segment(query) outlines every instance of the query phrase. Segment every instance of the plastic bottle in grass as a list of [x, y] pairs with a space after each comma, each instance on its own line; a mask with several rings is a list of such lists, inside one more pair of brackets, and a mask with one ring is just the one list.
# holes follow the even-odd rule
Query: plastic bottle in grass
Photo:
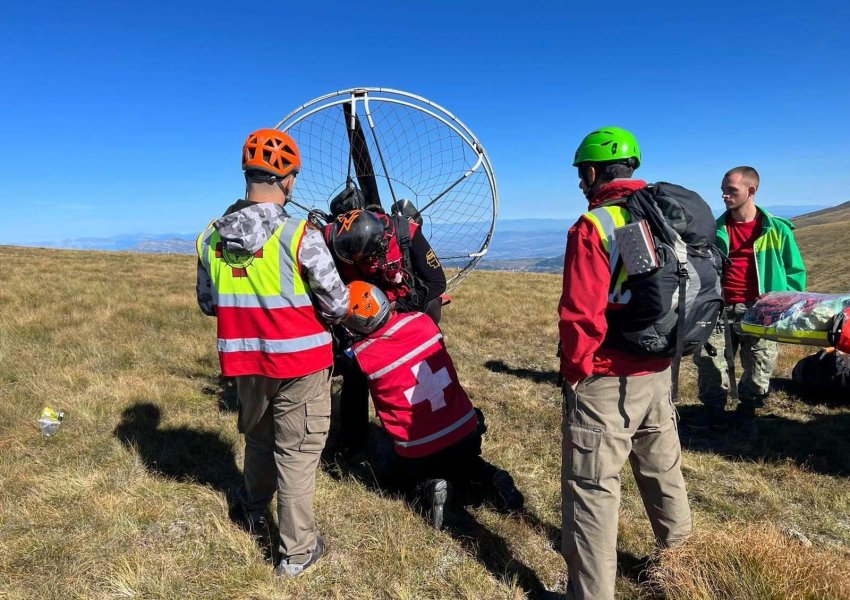
[[64, 417], [64, 411], [56, 411], [49, 407], [44, 407], [38, 421], [42, 432], [45, 437], [52, 437], [58, 430]]

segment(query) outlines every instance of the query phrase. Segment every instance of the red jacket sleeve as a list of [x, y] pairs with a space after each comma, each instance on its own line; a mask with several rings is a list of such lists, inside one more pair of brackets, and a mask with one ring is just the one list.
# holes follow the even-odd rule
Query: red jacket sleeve
[[608, 302], [608, 290], [610, 283], [609, 257], [603, 247], [597, 230], [587, 219], [581, 218], [570, 230], [565, 253], [562, 294], [559, 304], [559, 329], [562, 348], [560, 371], [567, 381], [574, 384], [591, 375], [594, 356], [604, 340], [607, 329], [605, 314]]

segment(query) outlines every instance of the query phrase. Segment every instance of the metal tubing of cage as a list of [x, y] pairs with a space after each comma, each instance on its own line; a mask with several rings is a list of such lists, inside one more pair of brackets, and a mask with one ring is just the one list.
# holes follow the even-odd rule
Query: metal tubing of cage
[[[492, 193], [491, 225], [479, 252], [470, 254], [475, 256], [472, 262], [451, 278], [451, 282], [456, 282], [476, 265], [487, 252], [494, 233], [499, 204], [499, 193], [492, 164], [483, 146], [471, 130], [455, 115], [443, 107], [421, 96], [395, 89], [378, 87], [360, 87], [332, 92], [316, 98], [298, 107], [289, 113], [274, 126], [285, 131], [324, 108], [341, 104], [356, 96], [367, 96], [371, 92], [382, 94], [394, 94], [404, 98], [410, 98], [441, 112], [455, 123], [450, 122], [441, 115], [434, 112], [425, 107], [397, 98], [379, 96], [373, 99], [402, 105], [418, 110], [435, 118], [449, 127], [468, 145], [479, 155], [479, 161], [483, 159], [486, 174], [491, 185]], [[308, 111], [284, 127], [285, 123], [306, 109], [317, 104], [342, 95], [350, 96], [348, 98], [328, 103]], [[465, 175], [461, 180], [469, 176]]]
[[393, 204], [397, 203], [397, 199], [391, 182], [391, 178], [386, 165], [380, 144], [379, 143], [371, 113], [369, 106], [369, 99], [368, 95], [364, 95], [363, 103], [367, 118], [375, 145], [379, 156], [384, 173], [392, 198]]

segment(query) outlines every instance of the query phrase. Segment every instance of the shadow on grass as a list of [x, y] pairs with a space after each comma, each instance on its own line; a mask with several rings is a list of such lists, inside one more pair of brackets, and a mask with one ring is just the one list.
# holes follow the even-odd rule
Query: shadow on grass
[[771, 390], [782, 391], [797, 398], [802, 402], [811, 406], [818, 406], [816, 405], [835, 407], [846, 406], [850, 406], [850, 392], [846, 389], [837, 389], [824, 386], [803, 385], [789, 378], [771, 378], [770, 385]]
[[683, 446], [692, 451], [713, 453], [735, 460], [749, 461], [754, 460], [779, 461], [789, 459], [808, 469], [826, 475], [847, 477], [850, 473], [850, 438], [847, 434], [850, 429], [850, 413], [815, 416], [811, 421], [803, 422], [776, 416], [756, 417], [749, 426], [732, 422], [733, 426], [729, 431], [721, 432], [693, 429], [686, 424], [698, 420], [703, 409], [700, 405], [678, 406], [682, 422], [680, 433]]
[[[617, 573], [637, 584], [642, 584], [646, 582], [650, 556], [639, 557], [627, 551], [617, 549]], [[552, 549], [560, 553], [562, 544], [562, 532], [561, 528], [542, 520], [537, 515], [524, 508], [520, 513], [522, 519], [528, 523], [531, 527], [543, 533], [549, 542]]]
[[507, 365], [504, 361], [498, 360], [489, 360], [484, 363], [486, 368], [495, 373], [505, 373], [517, 377], [530, 380], [536, 383], [542, 383], [546, 384], [557, 385], [558, 377], [558, 372], [553, 370], [542, 371], [524, 368], [517, 368]]
[[[514, 557], [506, 540], [478, 522], [468, 508], [472, 499], [466, 491], [453, 486], [453, 495], [446, 507], [444, 530], [460, 543], [465, 550], [485, 567], [495, 578], [505, 581], [516, 580], [518, 586], [532, 599], [545, 599], [559, 597], [547, 591], [533, 570]], [[372, 491], [404, 499], [414, 511], [419, 511], [419, 504], [397, 475], [398, 469], [391, 443], [382, 428], [370, 422], [370, 442], [367, 449], [344, 460], [335, 455], [336, 449], [330, 445], [323, 454], [323, 469], [334, 479], [353, 478]]]
[[[216, 433], [185, 427], [161, 427], [161, 409], [153, 403], [138, 403], [124, 410], [121, 420], [112, 433], [129, 450], [136, 451], [148, 470], [153, 474], [183, 482], [205, 485], [226, 495], [229, 507], [228, 516], [236, 524], [246, 530], [245, 518], [234, 501], [234, 492], [242, 481], [242, 472], [238, 469], [231, 443], [223, 439]], [[272, 560], [272, 540], [277, 538], [277, 532], [273, 526], [254, 537], [266, 560]], [[271, 516], [267, 511], [266, 523], [273, 524]]]
[[238, 399], [236, 387], [235, 378], [231, 377], [225, 377], [219, 374], [214, 385], [212, 384], [206, 386], [201, 390], [205, 395], [212, 396], [216, 396], [218, 401], [218, 408], [220, 412], [238, 412]]

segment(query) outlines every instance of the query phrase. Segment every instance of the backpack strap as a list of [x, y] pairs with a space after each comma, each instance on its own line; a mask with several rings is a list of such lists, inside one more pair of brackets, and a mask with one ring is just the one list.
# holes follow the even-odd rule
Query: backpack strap
[[729, 389], [732, 399], [738, 401], [738, 394], [737, 383], [734, 360], [734, 352], [732, 340], [732, 329], [725, 306], [721, 311], [724, 325], [725, 345], [724, 355], [726, 360], [729, 380]]
[[406, 217], [399, 214], [395, 214], [390, 217], [393, 222], [397, 242], [402, 253], [405, 268], [409, 269], [411, 264], [410, 259], [410, 247], [411, 243], [410, 228], [410, 224]]
[[685, 305], [686, 285], [688, 278], [687, 263], [679, 262], [677, 274], [679, 279], [679, 294], [678, 298], [676, 336], [676, 350], [672, 365], [672, 382], [671, 393], [673, 402], [676, 403], [679, 398], [679, 374], [681, 361], [684, 351], [684, 337], [681, 333], [683, 329], [685, 318]]
[[402, 255], [403, 265], [402, 270], [409, 286], [412, 301], [421, 309], [423, 308], [422, 303], [421, 285], [414, 273], [410, 255], [411, 240], [410, 229], [410, 222], [404, 215], [398, 214], [394, 214], [390, 216], [394, 226], [396, 239]]

